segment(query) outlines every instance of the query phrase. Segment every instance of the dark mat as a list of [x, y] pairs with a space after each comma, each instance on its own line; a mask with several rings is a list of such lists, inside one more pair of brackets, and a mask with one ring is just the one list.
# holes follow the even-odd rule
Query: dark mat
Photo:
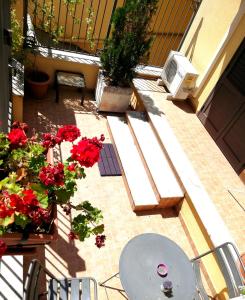
[[122, 175], [121, 172], [120, 168], [116, 155], [115, 151], [112, 144], [108, 143], [104, 143], [103, 146], [103, 147], [100, 153], [100, 159], [98, 163], [100, 174], [102, 176], [118, 176]]

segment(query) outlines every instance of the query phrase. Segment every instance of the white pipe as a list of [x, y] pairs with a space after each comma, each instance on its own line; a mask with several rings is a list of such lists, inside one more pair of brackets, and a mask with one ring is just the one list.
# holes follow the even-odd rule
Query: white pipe
[[196, 98], [206, 82], [214, 66], [217, 62], [221, 55], [228, 42], [234, 33], [238, 25], [245, 13], [245, 3], [243, 0], [241, 4], [239, 10], [235, 16], [232, 22], [230, 27], [225, 34], [214, 55], [213, 58], [207, 67], [202, 77], [201, 81], [199, 85], [196, 89], [193, 94], [193, 97]]

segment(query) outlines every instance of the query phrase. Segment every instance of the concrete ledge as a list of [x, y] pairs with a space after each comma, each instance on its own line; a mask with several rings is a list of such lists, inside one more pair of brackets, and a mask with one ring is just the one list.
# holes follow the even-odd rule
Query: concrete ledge
[[166, 101], [166, 95], [158, 92], [138, 91], [147, 111], [153, 127], [156, 132], [172, 163], [184, 187], [192, 202], [195, 209], [199, 216], [204, 227], [214, 246], [217, 246], [225, 242], [229, 241], [234, 243], [234, 241], [224, 222], [218, 212], [213, 202], [206, 191], [199, 178], [186, 155], [181, 147], [164, 114], [164, 113], [159, 110], [162, 101]]

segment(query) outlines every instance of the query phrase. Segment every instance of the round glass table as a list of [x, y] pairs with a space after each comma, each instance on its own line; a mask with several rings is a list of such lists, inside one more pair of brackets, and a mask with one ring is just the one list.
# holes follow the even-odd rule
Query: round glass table
[[[127, 295], [130, 300], [162, 300], [167, 299], [190, 300], [194, 299], [195, 289], [195, 275], [190, 261], [182, 249], [173, 241], [161, 235], [153, 233], [147, 233], [136, 236], [127, 243], [122, 252], [120, 257], [119, 268], [120, 280]], [[171, 296], [168, 295], [161, 291], [161, 285], [165, 280], [170, 280], [173, 286]], [[157, 268], [159, 264], [166, 264], [168, 269], [168, 274], [164, 277], [159, 276], [157, 272]]]

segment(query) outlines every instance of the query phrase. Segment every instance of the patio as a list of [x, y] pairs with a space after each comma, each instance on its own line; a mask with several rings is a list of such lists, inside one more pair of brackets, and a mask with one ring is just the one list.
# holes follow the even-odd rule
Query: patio
[[[122, 177], [101, 177], [97, 166], [88, 170], [86, 179], [81, 181], [79, 185], [79, 190], [76, 194], [76, 200], [86, 199], [96, 206], [102, 209], [104, 217], [106, 240], [106, 246], [100, 249], [96, 248], [93, 238], [89, 239], [83, 243], [76, 241], [69, 241], [67, 235], [70, 229], [69, 220], [62, 211], [59, 211], [59, 237], [57, 241], [50, 246], [38, 249], [38, 255], [42, 261], [45, 259], [46, 265], [53, 273], [59, 275], [81, 276], [88, 275], [95, 277], [97, 281], [102, 281], [119, 271], [118, 270], [118, 264], [121, 251], [125, 245], [131, 238], [140, 233], [151, 232], [159, 233], [176, 240], [181, 248], [183, 248], [190, 258], [194, 255], [178, 216], [173, 210], [161, 211], [152, 215], [137, 215], [132, 211], [124, 185]], [[106, 138], [105, 142], [111, 142], [106, 125], [106, 120], [105, 116], [97, 114], [95, 104], [91, 94], [85, 95], [84, 107], [80, 106], [79, 94], [68, 88], [63, 90], [60, 103], [56, 104], [54, 100], [55, 93], [51, 91], [48, 97], [44, 100], [25, 99], [25, 110], [24, 119], [28, 124], [39, 132], [43, 132], [50, 131], [52, 127], [63, 124], [75, 124], [80, 128], [82, 135], [91, 136], [95, 136], [104, 133]], [[116, 291], [107, 289], [109, 299], [125, 299]], [[99, 288], [99, 299], [107, 299], [104, 288]], [[120, 280], [115, 278], [109, 283], [113, 286], [120, 286]], [[65, 157], [69, 149], [64, 147], [62, 150], [62, 157]], [[32, 258], [37, 255], [25, 257], [26, 264]]]
[[[195, 250], [187, 232], [186, 227], [174, 210], [170, 209], [160, 210], [154, 213], [134, 213], [131, 208], [122, 177], [101, 177], [97, 166], [87, 171], [87, 177], [79, 183], [79, 189], [75, 196], [76, 200], [88, 200], [103, 211], [106, 237], [106, 246], [97, 250], [93, 237], [82, 243], [78, 241], [69, 241], [67, 234], [70, 230], [70, 221], [62, 210], [58, 212], [59, 235], [58, 240], [49, 246], [40, 247], [36, 255], [25, 257], [24, 262], [25, 270], [31, 259], [38, 256], [46, 265], [49, 270], [59, 277], [66, 276], [92, 276], [99, 282], [105, 280], [114, 274], [118, 272], [119, 257], [123, 248], [130, 239], [139, 234], [149, 232], [159, 233], [173, 240], [185, 251], [189, 258], [194, 256]], [[229, 165], [217, 147], [204, 129], [189, 105], [184, 103], [174, 103], [164, 100], [161, 104], [170, 124], [183, 148], [214, 202], [225, 223], [230, 231], [241, 252], [245, 252], [244, 228], [243, 224], [244, 204], [245, 198], [244, 187], [237, 175]], [[58, 104], [54, 102], [55, 94], [52, 89], [47, 98], [43, 100], [25, 99], [24, 108], [24, 121], [38, 132], [50, 132], [59, 125], [66, 124], [75, 124], [80, 128], [82, 135], [91, 137], [105, 133], [105, 142], [111, 142], [107, 128], [105, 115], [97, 114], [93, 95], [88, 93], [85, 96], [84, 106], [80, 105], [79, 94], [68, 88], [63, 88], [61, 95], [61, 100]], [[99, 299], [125, 299], [125, 295], [116, 290], [99, 287]], [[121, 288], [119, 278], [113, 278], [108, 284], [114, 287]], [[65, 158], [70, 149], [65, 145], [61, 150], [61, 157]], [[54, 155], [60, 155], [58, 148]]]

